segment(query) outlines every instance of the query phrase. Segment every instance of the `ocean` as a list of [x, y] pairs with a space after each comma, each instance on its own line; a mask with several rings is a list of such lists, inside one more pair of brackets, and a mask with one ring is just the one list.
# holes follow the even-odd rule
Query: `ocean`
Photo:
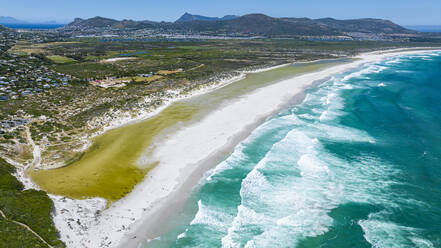
[[337, 75], [306, 91], [306, 97], [301, 104], [293, 105], [268, 120], [252, 132], [248, 138], [235, 147], [234, 152], [206, 174], [171, 230], [162, 236], [140, 245], [148, 247], [358, 247], [441, 247], [441, 52], [426, 52], [413, 55], [402, 55], [389, 58]]
[[415, 30], [421, 32], [432, 32], [437, 33], [441, 32], [441, 26], [435, 25], [421, 25], [419, 26], [406, 26], [406, 28], [413, 30]]
[[59, 28], [64, 26], [64, 24], [35, 24], [29, 23], [31, 24], [0, 24], [6, 27], [14, 29], [36, 30], [43, 30], [54, 29]]

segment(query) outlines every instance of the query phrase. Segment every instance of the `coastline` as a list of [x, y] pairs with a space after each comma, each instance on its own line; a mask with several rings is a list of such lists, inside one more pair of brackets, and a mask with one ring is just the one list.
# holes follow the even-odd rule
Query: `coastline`
[[[120, 209], [121, 211], [115, 214], [109, 213], [107, 201], [103, 198], [97, 197], [78, 200], [48, 193], [55, 205], [54, 210], [52, 215], [56, 226], [60, 231], [61, 239], [70, 247], [88, 247], [94, 235], [89, 234], [90, 229], [98, 230], [96, 237], [101, 236], [101, 238], [97, 240], [96, 247], [108, 247], [112, 241], [107, 241], [107, 237], [103, 236], [100, 231], [102, 227], [106, 228], [101, 219], [108, 218], [107, 221], [113, 218], [124, 220], [121, 226], [115, 219], [111, 226], [114, 227], [118, 224], [120, 229], [109, 228], [106, 233], [116, 232], [124, 232], [126, 229], [126, 222], [132, 223], [136, 218], [129, 218], [132, 214], [130, 208]], [[118, 128], [126, 127], [143, 122], [162, 113], [166, 109], [176, 102], [192, 99], [193, 97], [202, 96], [241, 80], [246, 79], [248, 75], [273, 70], [291, 65], [292, 63], [284, 64], [251, 70], [241, 71], [237, 71], [239, 75], [235, 75], [228, 77], [222, 77], [216, 84], [214, 81], [206, 86], [189, 92], [175, 92], [175, 97], [165, 98], [162, 105], [152, 110], [148, 109], [135, 116], [126, 115], [122, 118], [104, 119], [103, 122], [108, 124], [101, 131], [97, 132], [87, 138], [87, 144], [84, 148], [85, 151], [92, 143], [92, 138], [96, 137]], [[17, 177], [22, 181], [27, 181], [26, 188], [31, 188], [40, 189], [41, 188], [28, 178], [17, 173]], [[105, 212], [107, 217], [101, 217], [101, 212]], [[22, 171], [26, 171], [25, 167]], [[38, 146], [34, 147], [38, 149]]]
[[[415, 51], [382, 51], [368, 53], [358, 56], [362, 59], [345, 64], [290, 78], [258, 89], [235, 100], [222, 105], [203, 119], [168, 136], [155, 145], [159, 148], [152, 155], [162, 163], [150, 171], [143, 181], [136, 186], [133, 192], [113, 204], [109, 209], [105, 209], [105, 200], [98, 198], [82, 200], [74, 200], [63, 197], [50, 195], [56, 206], [56, 213], [54, 217], [57, 227], [62, 229], [62, 235], [71, 234], [63, 216], [66, 212], [77, 209], [77, 213], [73, 212], [69, 215], [74, 218], [82, 214], [81, 222], [84, 227], [77, 236], [65, 241], [68, 246], [77, 247], [81, 244], [85, 247], [114, 247], [117, 243], [121, 246], [136, 247], [139, 241], [148, 238], [155, 238], [161, 230], [157, 229], [157, 224], [166, 221], [170, 216], [170, 212], [178, 211], [205, 172], [211, 168], [233, 149], [235, 145], [248, 136], [250, 132], [267, 118], [275, 114], [289, 104], [302, 102], [304, 90], [334, 74], [343, 72], [386, 57], [415, 52]], [[145, 119], [160, 112], [172, 103], [190, 97], [186, 96], [172, 99], [154, 111], [128, 121], [121, 121], [116, 125], [112, 125], [105, 131]], [[244, 72], [239, 77], [207, 89], [191, 94], [191, 96], [204, 94], [242, 79], [248, 73]], [[203, 152], [200, 148], [200, 144], [207, 144]], [[200, 130], [207, 131], [205, 135], [200, 134]], [[256, 107], [259, 111], [248, 111]], [[227, 119], [231, 116], [239, 118]]]
[[[237, 84], [227, 84], [223, 82], [224, 87], [215, 94], [198, 94], [204, 97], [190, 97], [180, 100], [176, 98], [165, 107], [155, 107], [158, 114], [150, 112], [150, 107], [141, 111], [153, 116], [140, 121], [129, 119], [132, 123], [108, 130], [101, 135], [97, 135], [90, 141], [91, 145], [80, 158], [69, 165], [50, 170], [27, 170], [34, 182], [42, 189], [51, 194], [64, 196], [74, 199], [80, 199], [100, 197], [108, 200], [108, 205], [122, 198], [132, 191], [133, 187], [142, 180], [149, 170], [156, 165], [156, 160], [146, 164], [142, 160], [148, 159], [148, 156], [142, 156], [146, 148], [154, 148], [154, 141], [163, 134], [168, 134], [172, 131], [201, 118], [205, 113], [213, 110], [221, 103], [233, 97], [237, 97], [261, 86], [294, 74], [310, 71], [318, 67], [323, 67], [325, 63], [311, 64], [299, 66], [277, 66], [282, 68], [260, 73], [252, 74]], [[326, 65], [336, 61], [326, 61]], [[220, 83], [211, 83], [212, 87]], [[200, 99], [195, 101], [189, 99]], [[110, 118], [115, 121], [119, 119]], [[209, 95], [215, 97], [205, 97]]]
[[[117, 247], [136, 247], [142, 241], [155, 239], [168, 229], [167, 224], [174, 215], [181, 209], [195, 187], [206, 172], [212, 168], [242, 140], [246, 137], [267, 118], [275, 114], [289, 105], [299, 103], [304, 99], [304, 91], [335, 74], [344, 72], [385, 58], [421, 52], [429, 52], [434, 50], [416, 50], [412, 49], [406, 50], [399, 50], [372, 52], [357, 56], [360, 60], [311, 73], [294, 77], [274, 84], [252, 93], [245, 99], [231, 104], [244, 106], [246, 101], [253, 102], [250, 107], [258, 104], [259, 95], [277, 97], [277, 94], [266, 94], [262, 91], [269, 91], [273, 88], [282, 100], [270, 107], [268, 111], [255, 116], [253, 120], [248, 123], [241, 129], [229, 128], [236, 131], [215, 148], [202, 152], [202, 159], [196, 161], [196, 157], [188, 158], [188, 164], [179, 167], [180, 172], [175, 177], [174, 185], [165, 196], [159, 197], [151, 203], [152, 208], [144, 214], [140, 220], [135, 222], [132, 226], [133, 231], [126, 234]], [[199, 123], [200, 127], [187, 127], [187, 134], [182, 131], [160, 145], [164, 150], [156, 152], [156, 156], [165, 158], [166, 154], [171, 154], [173, 148], [173, 155], [181, 161], [170, 159], [166, 165], [158, 166], [155, 171], [150, 172], [149, 177], [161, 177], [162, 172], [168, 176], [155, 186], [161, 187], [161, 183], [173, 176], [165, 167], [183, 163], [182, 159], [189, 156], [188, 142], [199, 143], [196, 138], [198, 129], [204, 130], [204, 125]], [[141, 188], [155, 188], [154, 182], [143, 181], [135, 190], [142, 192]], [[177, 155], [176, 150], [180, 140], [186, 143], [186, 151]], [[301, 82], [290, 88], [290, 93], [283, 93], [284, 86], [289, 87], [289, 83], [294, 81]], [[230, 111], [224, 110], [238, 117], [237, 109], [233, 112], [234, 108], [230, 107]], [[221, 114], [218, 110], [218, 119], [210, 124], [221, 121]], [[207, 117], [204, 121], [208, 127], [210, 122]], [[137, 198], [135, 193], [126, 198]], [[216, 137], [213, 132], [209, 137]], [[131, 199], [126, 199], [128, 204]], [[191, 164], [192, 160], [197, 162]], [[165, 227], [160, 228], [165, 223]], [[212, 116], [217, 115], [213, 112]], [[142, 198], [147, 197], [143, 194]]]

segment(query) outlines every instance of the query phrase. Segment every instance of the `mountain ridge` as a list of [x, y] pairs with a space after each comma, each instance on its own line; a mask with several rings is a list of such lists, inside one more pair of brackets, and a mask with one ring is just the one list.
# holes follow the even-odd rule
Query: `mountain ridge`
[[175, 23], [181, 22], [198, 21], [212, 21], [227, 20], [231, 20], [239, 17], [240, 16], [232, 15], [226, 15], [222, 17], [210, 17], [199, 15], [194, 15], [187, 12], [180, 17], [180, 18], [175, 21]]
[[9, 16], [0, 16], [0, 24], [6, 25], [10, 25], [29, 24], [41, 24], [52, 25], [56, 25], [60, 24], [59, 22], [55, 21], [26, 21], [22, 20]]
[[142, 21], [124, 20], [120, 21], [99, 16], [88, 19], [77, 18], [71, 23], [60, 29], [69, 31], [76, 30], [78, 31], [92, 29], [109, 29], [122, 31], [127, 30], [149, 29], [162, 31], [172, 33], [216, 35], [239, 36], [287, 37], [306, 36], [346, 36], [351, 33], [376, 34], [381, 34], [390, 35], [397, 34], [406, 35], [419, 33], [416, 31], [407, 29], [388, 20], [382, 19], [367, 18], [344, 20], [339, 20], [332, 18], [313, 19], [307, 18], [298, 18], [286, 17], [278, 18], [259, 13], [243, 15], [239, 17], [233, 16], [225, 16], [221, 18], [215, 17], [207, 17], [186, 13], [174, 22], [162, 22]]

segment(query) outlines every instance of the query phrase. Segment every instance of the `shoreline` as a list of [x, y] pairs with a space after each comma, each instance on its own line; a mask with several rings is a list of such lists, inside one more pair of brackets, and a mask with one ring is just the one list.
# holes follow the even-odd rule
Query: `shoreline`
[[[288, 105], [302, 101], [304, 94], [304, 90], [335, 74], [355, 68], [363, 64], [376, 61], [385, 57], [396, 56], [403, 54], [411, 54], [417, 51], [428, 52], [435, 50], [416, 50], [412, 47], [411, 51], [402, 51], [408, 49], [399, 49], [388, 52], [383, 50], [359, 55], [362, 59], [312, 72], [295, 76], [263, 87], [248, 93], [239, 99], [223, 104], [202, 119], [162, 140], [158, 144], [159, 149], [152, 154], [162, 163], [148, 173], [144, 180], [137, 185], [129, 195], [112, 204], [109, 209], [105, 209], [106, 201], [100, 198], [94, 198], [82, 200], [73, 200], [65, 197], [50, 195], [56, 206], [54, 221], [68, 247], [108, 247], [123, 246], [136, 247], [139, 241], [158, 236], [153, 232], [157, 230], [155, 223], [164, 223], [171, 213], [179, 210], [203, 175], [226, 155], [242, 140], [267, 118], [275, 114]], [[125, 122], [121, 118], [117, 125], [110, 125], [103, 132], [119, 127], [142, 121], [162, 111], [174, 102], [191, 98], [197, 95], [203, 95], [242, 79], [252, 72], [241, 72], [241, 74], [224, 82], [177, 97], [165, 102], [161, 107]], [[244, 116], [248, 114], [246, 122], [239, 120], [239, 128], [223, 126], [222, 134], [218, 135], [216, 126], [221, 118], [229, 117], [228, 113], [238, 113], [234, 107], [251, 103], [251, 108], [261, 105], [266, 111], [254, 113], [241, 112]], [[210, 144], [199, 156], [189, 157], [192, 151], [179, 153], [174, 150], [178, 140], [195, 144], [194, 149], [205, 140], [196, 136], [201, 130], [207, 130], [211, 132], [208, 136], [223, 139]], [[72, 218], [82, 217], [79, 233], [75, 233], [65, 222], [63, 216], [67, 211]], [[187, 162], [166, 160], [171, 157], [186, 157]], [[294, 87], [287, 82], [301, 80], [301, 84]], [[271, 98], [275, 101], [265, 102], [255, 100]], [[286, 92], [286, 88], [280, 88], [281, 84], [296, 92]], [[287, 65], [280, 65], [273, 68], [259, 70], [270, 70]], [[66, 241], [64, 235], [69, 235], [70, 239]], [[265, 92], [269, 89], [273, 89], [273, 93]]]
[[[249, 136], [253, 130], [263, 123], [269, 117], [265, 116], [261, 116], [256, 118], [255, 122], [245, 127], [233, 137], [229, 138], [226, 144], [219, 148], [216, 152], [209, 154], [203, 159], [191, 165], [196, 168], [192, 172], [188, 173], [182, 172], [183, 179], [180, 179], [176, 188], [171, 194], [164, 199], [159, 199], [156, 207], [154, 207], [148, 215], [142, 217], [142, 219], [134, 223], [132, 227], [135, 231], [126, 233], [118, 247], [138, 247], [139, 243], [146, 240], [153, 240], [171, 228], [171, 220], [178, 215], [191, 195], [194, 189], [198, 187], [199, 183], [206, 173], [212, 169], [220, 162], [227, 157], [238, 144]], [[296, 96], [285, 104], [281, 105], [278, 109], [273, 111], [269, 116], [275, 115], [282, 109], [292, 104], [298, 104], [302, 102], [305, 96], [302, 92]], [[164, 224], [166, 226], [157, 227]]]
[[[103, 227], [102, 220], [104, 218], [108, 220], [114, 218], [123, 220], [123, 223], [128, 222], [132, 223], [135, 218], [129, 218], [132, 214], [130, 208], [117, 210], [118, 213], [108, 213], [107, 204], [107, 200], [97, 197], [84, 199], [80, 200], [52, 194], [49, 193], [50, 198], [54, 201], [55, 210], [53, 214], [53, 218], [57, 228], [60, 232], [61, 238], [69, 247], [88, 246], [93, 238], [87, 238], [95, 236], [88, 233], [90, 229], [98, 230], [96, 237], [103, 236], [96, 241], [96, 247], [108, 247], [112, 241], [107, 242], [108, 238], [101, 235], [99, 226]], [[175, 97], [165, 99], [162, 105], [152, 110], [147, 110], [138, 115], [134, 118], [128, 115], [126, 118], [118, 118], [112, 119], [112, 122], [104, 127], [102, 131], [95, 133], [88, 138], [88, 145], [92, 144], [91, 139], [106, 132], [122, 127], [130, 126], [132, 124], [140, 123], [149, 119], [159, 114], [175, 102], [184, 101], [191, 99], [198, 96], [202, 96], [236, 82], [248, 78], [246, 76], [265, 71], [268, 71], [287, 66], [294, 63], [288, 63], [279, 65], [243, 71], [235, 71], [239, 75], [232, 75], [228, 77], [222, 77], [219, 83], [211, 83], [201, 88], [185, 93], [178, 92]], [[39, 189], [39, 186], [27, 178], [21, 176], [20, 181], [29, 180], [28, 187]], [[122, 224], [117, 232], [124, 232], [126, 229], [126, 225]], [[106, 217], [101, 217], [101, 212], [106, 212]], [[105, 231], [115, 232], [116, 228]], [[113, 227], [118, 224], [113, 223]]]
[[[301, 81], [300, 86], [289, 88], [295, 92], [285, 94], [281, 91], [276, 91], [283, 100], [272, 105], [273, 109], [256, 116], [240, 129], [231, 129], [233, 133], [221, 144], [211, 150], [202, 152], [201, 159], [191, 158], [185, 159], [189, 151], [187, 142], [197, 143], [197, 130], [202, 128], [192, 127], [186, 128], [187, 135], [184, 130], [174, 135], [175, 137], [162, 142], [159, 146], [163, 148], [162, 151], [157, 151], [154, 156], [166, 158], [166, 154], [171, 154], [170, 148], [179, 149], [179, 140], [186, 144], [186, 151], [179, 154], [173, 150], [173, 155], [180, 158], [179, 162], [172, 159], [163, 163], [149, 173], [148, 178], [161, 177], [161, 173], [167, 174], [167, 178], [163, 178], [157, 185], [147, 179], [141, 182], [127, 198], [127, 205], [138, 195], [143, 198], [149, 198], [152, 207], [148, 212], [144, 213], [141, 219], [135, 222], [132, 226], [133, 231], [127, 232], [117, 247], [136, 247], [142, 241], [149, 239], [154, 239], [162, 234], [167, 227], [157, 228], [167, 222], [172, 215], [180, 210], [203, 175], [212, 168], [242, 140], [247, 137], [250, 133], [266, 119], [291, 104], [301, 102], [304, 98], [304, 90], [317, 84], [335, 74], [344, 72], [385, 58], [421, 52], [438, 51], [433, 49], [429, 50], [399, 49], [399, 50], [371, 52], [356, 56], [362, 59], [340, 65], [284, 80], [250, 93], [247, 100], [251, 100], [252, 96], [264, 95], [261, 91], [266, 91], [272, 87], [283, 91], [283, 86], [287, 86], [290, 81]], [[150, 199], [155, 197], [152, 191], [151, 197], [140, 194], [144, 191], [138, 188], [158, 188], [163, 187], [163, 180], [171, 182], [171, 186], [164, 183], [169, 187], [168, 194], [162, 197], [156, 197], [156, 201]], [[175, 176], [174, 181], [169, 178], [174, 176], [166, 169], [167, 165], [170, 169], [184, 171]], [[176, 164], [185, 164], [184, 160], [189, 163], [176, 169]], [[208, 123], [209, 116], [200, 122]], [[239, 105], [241, 100], [230, 105]], [[274, 97], [278, 95], [268, 94]], [[213, 116], [220, 110], [216, 110]]]
[[[109, 121], [109, 117], [105, 115], [94, 120], [94, 122], [105, 122], [110, 123], [105, 125], [102, 130], [93, 133], [86, 138], [87, 140], [81, 150], [83, 152], [89, 148], [92, 143], [92, 139], [109, 131], [125, 126], [142, 122], [158, 114], [171, 105], [176, 102], [192, 98], [197, 96], [206, 94], [226, 86], [244, 79], [250, 74], [252, 74], [272, 70], [296, 63], [295, 62], [252, 70], [236, 71], [239, 75], [229, 75], [220, 79], [218, 83], [210, 83], [198, 89], [183, 93], [178, 89], [172, 92], [168, 91], [174, 95], [171, 97], [166, 97], [163, 99], [163, 104], [153, 109], [142, 110], [134, 117], [129, 114], [119, 111], [113, 112], [110, 114], [121, 115]], [[143, 102], [147, 102], [151, 99], [146, 98]], [[233, 72], [229, 73], [233, 74]]]
[[[196, 96], [203, 95], [244, 79], [250, 74], [260, 73], [295, 64], [303, 64], [319, 62], [327, 59], [318, 59], [320, 60], [306, 61], [295, 61], [295, 62], [266, 67], [250, 70], [240, 70], [234, 71], [239, 73], [239, 75], [233, 76], [227, 76], [223, 78], [217, 83], [211, 84], [213, 83], [208, 84], [204, 87], [182, 94], [178, 91], [174, 97], [166, 98], [164, 100], [164, 104], [150, 111], [145, 111], [135, 117], [131, 117], [127, 118], [125, 117], [113, 119], [110, 125], [105, 125], [102, 131], [94, 132], [89, 138], [89, 140], [108, 131], [113, 129], [143, 121], [159, 113], [173, 103], [179, 101], [188, 99]], [[370, 52], [360, 54], [354, 57], [378, 53], [396, 53], [411, 51], [431, 51], [429, 50], [437, 51], [432, 47], [422, 47], [418, 48], [401, 48], [386, 50], [381, 50]]]

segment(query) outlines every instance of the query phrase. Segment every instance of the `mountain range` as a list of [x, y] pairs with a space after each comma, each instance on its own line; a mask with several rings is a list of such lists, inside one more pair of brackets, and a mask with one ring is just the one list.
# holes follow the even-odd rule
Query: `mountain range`
[[0, 24], [20, 24], [27, 23], [27, 22], [16, 19], [12, 17], [6, 16], [0, 16]]
[[7, 16], [0, 16], [0, 24], [10, 25], [13, 24], [45, 24], [52, 25], [59, 24], [58, 22], [54, 21], [33, 21], [35, 22], [20, 20], [13, 17]]
[[77, 18], [71, 23], [61, 29], [67, 31], [108, 30], [125, 31], [145, 29], [158, 30], [165, 32], [191, 34], [250, 36], [278, 37], [282, 38], [286, 37], [307, 36], [346, 36], [352, 33], [362, 34], [403, 35], [411, 35], [419, 32], [407, 29], [388, 20], [371, 18], [347, 20], [339, 20], [331, 18], [316, 19], [304, 18], [278, 18], [272, 17], [262, 14], [250, 14], [242, 16], [238, 16], [228, 15], [221, 18], [196, 15], [186, 13], [174, 22], [164, 22], [142, 21], [124, 20], [120, 21], [112, 19], [100, 17], [96, 17], [88, 19]]

